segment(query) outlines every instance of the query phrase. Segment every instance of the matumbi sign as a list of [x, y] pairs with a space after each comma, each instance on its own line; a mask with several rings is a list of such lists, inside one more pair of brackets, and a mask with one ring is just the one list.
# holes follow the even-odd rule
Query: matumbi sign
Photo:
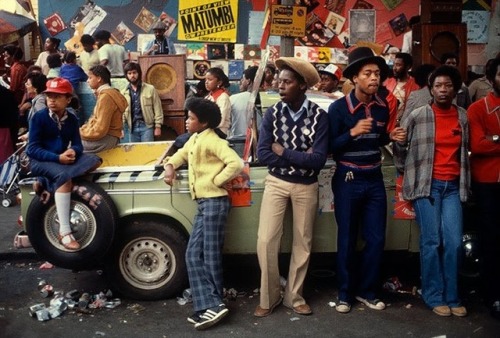
[[238, 0], [230, 0], [208, 1], [201, 5], [199, 0], [184, 0], [179, 2], [178, 31], [178, 39], [181, 40], [210, 42], [236, 42], [237, 34], [237, 24]]

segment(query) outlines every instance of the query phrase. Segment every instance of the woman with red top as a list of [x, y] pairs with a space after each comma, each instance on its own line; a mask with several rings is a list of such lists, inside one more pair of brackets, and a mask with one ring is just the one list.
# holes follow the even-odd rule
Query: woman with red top
[[403, 192], [404, 199], [413, 201], [417, 222], [420, 227], [420, 253], [421, 263], [422, 297], [425, 303], [439, 316], [466, 316], [467, 310], [460, 302], [457, 283], [462, 233], [462, 209], [461, 202], [465, 202], [469, 196], [470, 175], [468, 155], [468, 126], [466, 110], [451, 103], [462, 85], [460, 74], [456, 68], [448, 66], [441, 66], [433, 72], [429, 78], [429, 86], [433, 101], [429, 104], [414, 110], [402, 122], [401, 126], [407, 130], [407, 143], [396, 143], [395, 152], [397, 169], [404, 169]]
[[7, 76], [4, 75], [4, 79], [9, 83], [10, 87], [9, 89], [14, 93], [17, 103], [20, 104], [23, 98], [25, 89], [24, 82], [25, 84], [25, 77], [27, 73], [27, 68], [19, 61], [23, 58], [24, 54], [21, 48], [13, 45], [8, 45], [4, 47], [4, 53], [3, 53], [5, 64], [10, 66]]
[[222, 131], [224, 138], [226, 138], [231, 124], [231, 105], [227, 89], [230, 85], [228, 77], [220, 68], [215, 67], [210, 69], [206, 72], [205, 85], [209, 93], [205, 98], [216, 103], [220, 109], [222, 118], [218, 130]]
[[500, 231], [500, 58], [496, 58], [486, 72], [486, 77], [492, 84], [493, 89], [486, 97], [475, 102], [467, 110], [470, 127], [470, 139], [472, 186], [473, 192], [479, 211], [479, 215], [482, 256], [482, 280], [484, 284], [483, 297], [493, 317], [500, 319]]

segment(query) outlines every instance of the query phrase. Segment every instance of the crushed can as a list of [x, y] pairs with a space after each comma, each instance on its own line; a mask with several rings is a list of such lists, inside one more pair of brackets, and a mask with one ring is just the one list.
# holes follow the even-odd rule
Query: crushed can
[[83, 293], [79, 299], [78, 302], [78, 306], [80, 309], [84, 309], [88, 307], [90, 300], [90, 294], [88, 293]]
[[192, 289], [188, 288], [184, 290], [182, 294], [183, 298], [188, 302], [192, 302], [192, 295], [191, 290]]
[[118, 298], [116, 298], [109, 301], [106, 301], [104, 304], [105, 307], [108, 308], [112, 309], [116, 307], [121, 304], [121, 300]]
[[37, 304], [36, 304], [29, 307], [29, 313], [31, 317], [37, 317], [36, 312], [42, 310], [46, 308], [45, 304], [41, 303]]
[[43, 308], [43, 309], [36, 311], [36, 316], [39, 321], [46, 321], [50, 320], [50, 316], [49, 312], [47, 308]]
[[67, 299], [71, 299], [75, 301], [78, 301], [81, 295], [80, 291], [74, 289], [72, 290], [67, 292], [65, 296]]
[[41, 293], [42, 297], [47, 298], [53, 295], [54, 294], [54, 290], [52, 285], [48, 284], [45, 284], [40, 290], [40, 295]]

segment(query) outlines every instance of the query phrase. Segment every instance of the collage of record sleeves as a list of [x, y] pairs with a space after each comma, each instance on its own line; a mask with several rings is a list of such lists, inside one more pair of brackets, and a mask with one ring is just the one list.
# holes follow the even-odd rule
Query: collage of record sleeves
[[[175, 44], [176, 52], [186, 53], [186, 59], [187, 79], [194, 80], [204, 79], [206, 71], [212, 67], [220, 67], [228, 76], [229, 80], [239, 80], [243, 75], [244, 70], [251, 66], [259, 65], [262, 52], [259, 45], [229, 44], [222, 44], [189, 43], [185, 44]], [[330, 63], [341, 64], [347, 64], [347, 50], [343, 48], [317, 47], [294, 46], [294, 56], [300, 58], [316, 65], [318, 69], [322, 69], [325, 65]], [[274, 62], [279, 56], [279, 52], [280, 46], [269, 46], [270, 50], [269, 62]]]
[[[93, 1], [87, 1], [79, 7], [71, 18], [66, 22], [58, 12], [54, 12], [42, 20], [48, 32], [54, 36], [69, 28], [74, 36], [78, 35], [78, 40], [80, 35], [87, 34], [92, 35], [97, 29], [103, 29], [98, 27], [108, 15], [105, 9], [99, 6]], [[114, 42], [119, 44], [124, 45], [134, 38], [141, 34], [134, 33], [134, 31], [139, 32], [149, 33], [152, 26], [156, 22], [161, 21], [166, 24], [167, 28], [165, 35], [169, 36], [177, 25], [177, 21], [167, 13], [163, 12], [158, 16], [145, 7], [142, 7], [134, 17], [132, 22], [120, 21], [117, 26], [110, 30]], [[141, 50], [141, 42], [137, 38], [137, 50]], [[68, 49], [73, 50], [69, 44]]]
[[[408, 24], [408, 20], [404, 12], [397, 13], [395, 10], [404, 0], [356, 0], [352, 6], [348, 8], [346, 6], [347, 0], [310, 0], [306, 1], [300, 0], [300, 5], [307, 7], [306, 28], [306, 35], [296, 39], [296, 45], [308, 47], [339, 47], [344, 46], [346, 49], [359, 42], [382, 44], [404, 33], [409, 29]], [[395, 11], [394, 15], [385, 20], [386, 16], [384, 16], [384, 22], [377, 22], [377, 15], [381, 10], [381, 6], [390, 12]]]
[[[212, 67], [219, 67], [227, 74], [230, 80], [239, 80], [243, 75], [244, 70], [251, 66], [258, 65], [261, 59], [261, 51], [259, 45], [230, 44], [214, 43], [176, 43], [175, 46], [177, 53], [182, 53], [186, 54], [187, 79], [203, 79], [207, 70]], [[279, 56], [279, 46], [270, 46], [270, 60], [273, 61]]]

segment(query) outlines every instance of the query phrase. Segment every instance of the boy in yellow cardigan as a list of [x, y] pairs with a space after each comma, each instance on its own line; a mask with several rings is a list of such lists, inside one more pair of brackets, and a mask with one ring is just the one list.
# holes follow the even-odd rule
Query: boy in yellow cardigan
[[203, 330], [214, 325], [227, 315], [228, 310], [223, 302], [222, 249], [224, 238], [224, 230], [230, 206], [228, 193], [224, 187], [225, 183], [239, 174], [243, 167], [243, 162], [236, 152], [229, 147], [228, 142], [219, 137], [215, 129], [221, 123], [221, 115], [219, 107], [213, 102], [199, 98], [193, 98], [186, 101], [185, 108], [188, 112], [186, 123], [186, 130], [192, 134], [187, 143], [172, 156], [165, 165], [165, 172], [164, 179], [166, 184], [172, 185], [175, 178], [175, 169], [188, 162], [189, 182], [191, 197], [198, 203], [198, 209], [194, 219], [193, 229], [188, 244], [186, 254], [186, 262], [195, 313], [188, 318], [188, 322], [192, 323], [197, 330]]

